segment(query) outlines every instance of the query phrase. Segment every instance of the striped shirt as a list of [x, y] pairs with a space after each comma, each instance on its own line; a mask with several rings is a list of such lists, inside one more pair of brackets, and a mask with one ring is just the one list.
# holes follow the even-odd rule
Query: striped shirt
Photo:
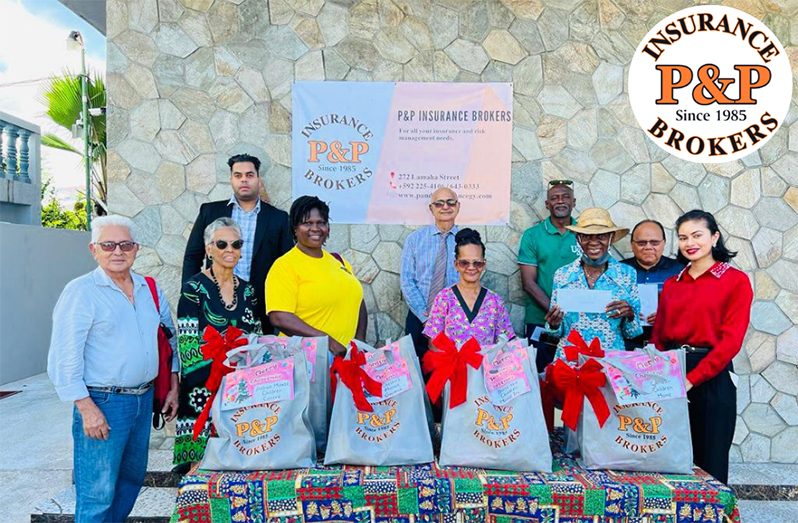
[[234, 274], [245, 281], [250, 281], [250, 275], [254, 245], [255, 232], [257, 224], [257, 216], [261, 208], [261, 201], [258, 199], [255, 207], [250, 211], [244, 211], [234, 196], [229, 200], [228, 205], [233, 205], [231, 217], [239, 227], [241, 231], [241, 238], [244, 242], [241, 251], [241, 256], [234, 270]]
[[[429, 225], [416, 230], [409, 235], [405, 241], [402, 253], [400, 280], [402, 293], [411, 311], [420, 321], [426, 322], [430, 305], [428, 297], [435, 264], [435, 258], [440, 248], [440, 237], [441, 231], [434, 225]], [[444, 287], [452, 286], [459, 280], [459, 276], [454, 266], [455, 250], [455, 234], [459, 231], [458, 227], [454, 226], [449, 232], [446, 242], [447, 257]]]

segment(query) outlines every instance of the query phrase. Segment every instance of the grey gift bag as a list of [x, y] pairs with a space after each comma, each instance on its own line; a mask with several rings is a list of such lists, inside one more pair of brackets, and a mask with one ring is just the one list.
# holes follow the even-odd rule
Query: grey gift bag
[[[428, 463], [434, 459], [429, 423], [430, 417], [428, 404], [425, 400], [424, 383], [411, 337], [406, 336], [379, 349], [358, 342], [355, 347], [367, 358], [370, 376], [382, 383], [383, 398], [366, 395], [366, 399], [373, 409], [372, 412], [357, 408], [352, 391], [338, 378], [332, 412], [327, 450], [324, 461], [325, 465], [344, 464], [381, 466]], [[352, 360], [353, 350], [351, 346], [345, 360]]]
[[331, 406], [330, 380], [328, 360], [329, 352], [329, 337], [295, 337], [259, 336], [258, 343], [270, 345], [268, 346], [282, 345], [292, 354], [300, 350], [305, 354], [310, 378], [310, 400], [308, 414], [315, 437], [317, 453], [322, 456], [326, 450]]
[[[467, 387], [465, 403], [449, 409], [449, 399], [451, 392], [451, 383], [446, 384], [443, 396], [442, 438], [439, 462], [440, 466], [463, 466], [502, 470], [552, 472], [552, 460], [548, 433], [543, 415], [538, 377], [535, 367], [536, 351], [523, 340], [513, 340], [482, 349], [483, 360], [481, 368], [476, 369], [467, 365]], [[515, 354], [523, 376], [515, 379], [526, 384], [527, 391], [513, 397], [507, 401], [494, 402], [497, 398], [488, 388], [489, 370], [486, 378], [485, 366], [510, 353]]]
[[[668, 371], [657, 365], [663, 357], [654, 350], [629, 353], [608, 354], [605, 358], [598, 359], [604, 366], [604, 372], [608, 379], [606, 384], [600, 389], [609, 407], [610, 415], [603, 427], [599, 427], [598, 419], [588, 400], [584, 400], [583, 409], [577, 429], [582, 465], [588, 469], [609, 469], [664, 473], [691, 474], [693, 470], [692, 463], [692, 449], [687, 396], [635, 402], [628, 401], [624, 396], [631, 393], [632, 397], [651, 391], [621, 390], [621, 402], [610, 383], [613, 378], [622, 374], [644, 385], [661, 383], [663, 389], [669, 386], [668, 381], [678, 378], [684, 384], [685, 376], [685, 356], [683, 350], [672, 351], [668, 357], [674, 356], [679, 368], [673, 368], [675, 377], [667, 377]], [[629, 357], [642, 356], [650, 360], [649, 371], [640, 367], [630, 370]], [[582, 355], [579, 362], [587, 360]], [[617, 372], [608, 367], [613, 366]], [[667, 393], [662, 396], [673, 396]]]
[[200, 468], [210, 470], [273, 470], [312, 467], [316, 461], [316, 451], [313, 433], [308, 416], [310, 386], [305, 356], [301, 351], [286, 355], [283, 348], [261, 344], [242, 347], [229, 352], [227, 364], [236, 363], [236, 371], [224, 376], [211, 408], [211, 417], [218, 436], [209, 438]]

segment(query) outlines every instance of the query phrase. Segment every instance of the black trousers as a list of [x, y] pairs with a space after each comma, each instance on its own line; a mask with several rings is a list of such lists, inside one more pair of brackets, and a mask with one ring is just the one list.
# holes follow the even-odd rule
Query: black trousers
[[[728, 484], [729, 452], [732, 444], [736, 422], [736, 388], [731, 379], [729, 371], [734, 371], [730, 363], [729, 366], [713, 378], [693, 388], [688, 392], [690, 425], [694, 463], [723, 483]], [[686, 353], [687, 372], [694, 368], [704, 355]]]
[[421, 321], [413, 312], [409, 310], [406, 318], [405, 327], [405, 332], [411, 336], [414, 344], [417, 355], [420, 361], [422, 356], [428, 349], [428, 345], [429, 341], [427, 337], [422, 334], [422, 332], [424, 325]]
[[559, 338], [552, 337], [542, 333], [539, 341], [533, 341], [531, 337], [536, 327], [546, 328], [543, 324], [531, 324], [527, 323], [525, 326], [525, 336], [528, 340], [530, 344], [536, 348], [536, 365], [538, 373], [544, 372], [546, 366], [552, 362], [556, 353], [557, 346]]

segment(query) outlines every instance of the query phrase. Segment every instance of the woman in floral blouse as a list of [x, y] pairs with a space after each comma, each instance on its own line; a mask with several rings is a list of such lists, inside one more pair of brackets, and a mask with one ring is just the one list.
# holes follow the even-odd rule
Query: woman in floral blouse
[[207, 255], [211, 262], [211, 266], [195, 275], [184, 284], [178, 306], [178, 348], [181, 364], [181, 382], [173, 460], [176, 472], [187, 473], [190, 464], [201, 460], [210, 431], [209, 421], [197, 440], [193, 440], [193, 426], [210, 395], [205, 386], [210, 370], [210, 361], [203, 358], [201, 347], [202, 335], [207, 326], [212, 326], [222, 334], [230, 324], [248, 333], [261, 333], [261, 325], [254, 313], [256, 309], [256, 300], [254, 288], [233, 274], [233, 270], [241, 255], [242, 242], [240, 229], [231, 218], [220, 218], [208, 225], [204, 233]]
[[455, 237], [455, 265], [459, 275], [459, 280], [454, 286], [445, 288], [435, 296], [423, 334], [432, 340], [442, 331], [460, 347], [472, 336], [481, 346], [494, 345], [502, 334], [510, 340], [515, 337], [509, 314], [501, 297], [481, 285], [481, 278], [486, 267], [485, 254], [485, 247], [478, 232], [472, 229], [466, 228], [459, 231]]

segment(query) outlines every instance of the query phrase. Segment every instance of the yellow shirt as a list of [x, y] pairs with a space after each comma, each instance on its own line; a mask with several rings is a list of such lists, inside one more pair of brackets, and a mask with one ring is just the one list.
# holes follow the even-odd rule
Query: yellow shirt
[[289, 252], [277, 259], [269, 271], [265, 285], [265, 300], [266, 312], [279, 311], [292, 313], [309, 325], [326, 333], [345, 346], [354, 338], [357, 326], [360, 306], [363, 296], [362, 286], [352, 272], [351, 265], [346, 261], [342, 264], [328, 252], [324, 251], [322, 258], [314, 258], [302, 252], [295, 246]]

